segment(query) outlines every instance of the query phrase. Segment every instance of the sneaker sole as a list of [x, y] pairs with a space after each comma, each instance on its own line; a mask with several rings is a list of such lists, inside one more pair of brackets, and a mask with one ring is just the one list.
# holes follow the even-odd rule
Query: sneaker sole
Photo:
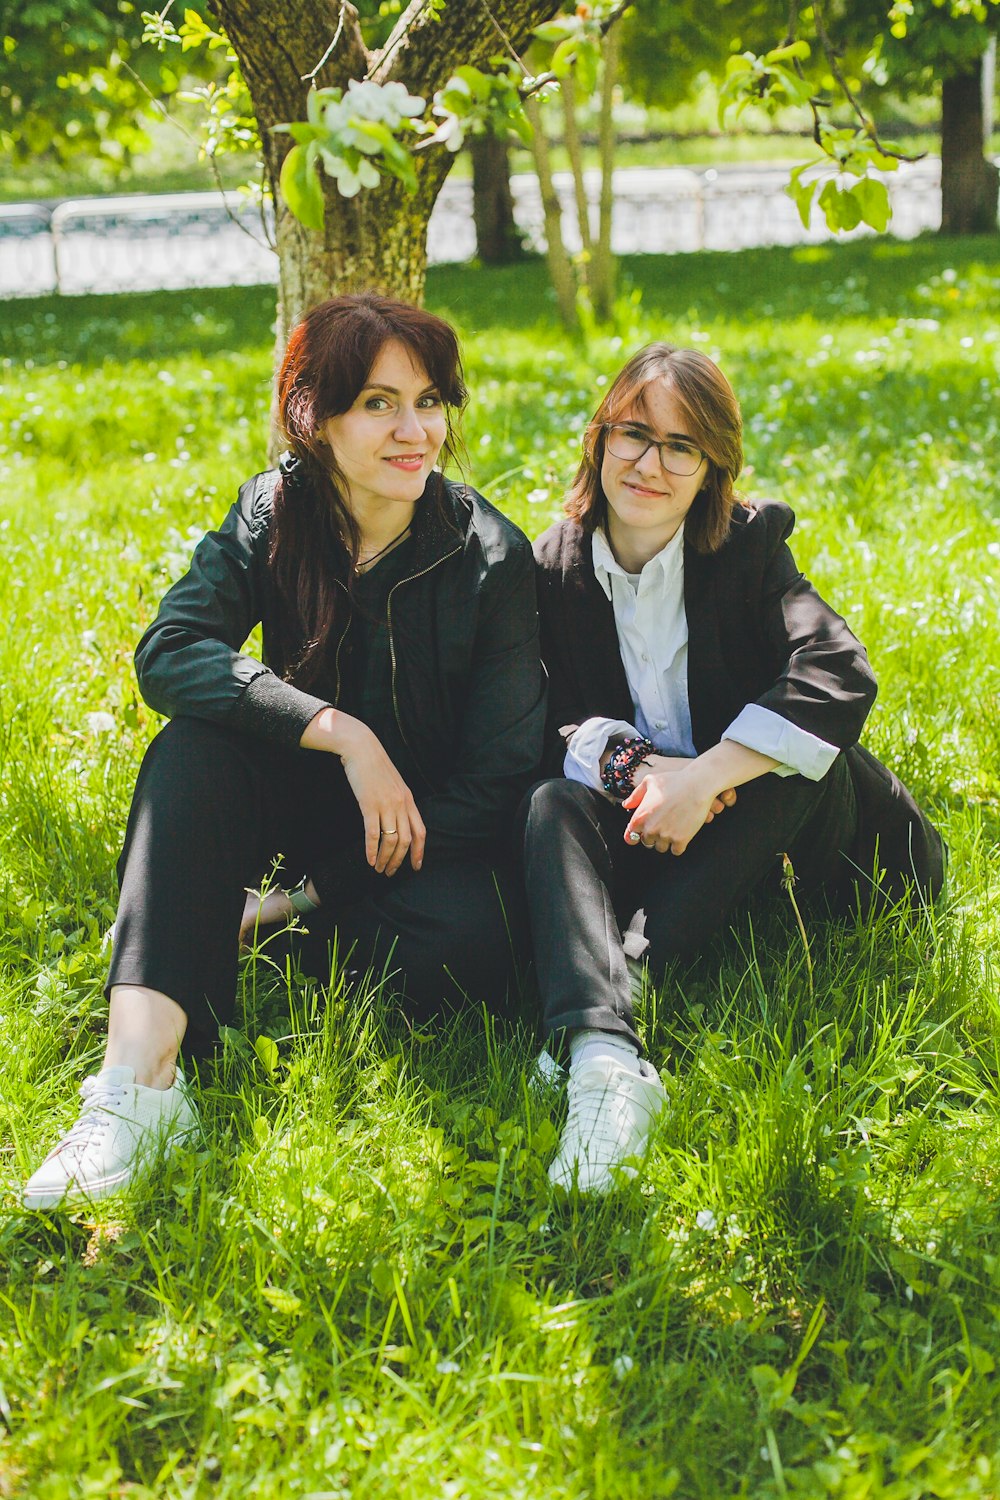
[[[22, 1195], [22, 1207], [28, 1211], [58, 1208], [70, 1209], [89, 1206], [126, 1188], [137, 1174], [135, 1164], [114, 1175], [104, 1178], [85, 1189], [72, 1180], [60, 1191], [52, 1190], [24, 1191]], [[194, 1126], [164, 1143], [162, 1155], [168, 1155], [176, 1148], [189, 1145], [198, 1134], [198, 1127]]]
[[551, 1167], [548, 1174], [550, 1184], [555, 1188], [560, 1188], [567, 1193], [590, 1194], [606, 1194], [612, 1192], [620, 1185], [618, 1179], [623, 1178], [634, 1180], [639, 1176], [639, 1170], [630, 1164], [617, 1164], [612, 1168], [603, 1172], [600, 1178], [590, 1181], [580, 1182], [580, 1174], [572, 1174], [567, 1182], [563, 1174], [553, 1175]]

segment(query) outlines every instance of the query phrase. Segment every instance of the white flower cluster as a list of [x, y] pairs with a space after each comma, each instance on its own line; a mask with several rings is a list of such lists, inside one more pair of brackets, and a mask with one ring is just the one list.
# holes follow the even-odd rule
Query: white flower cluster
[[380, 85], [370, 81], [350, 80], [346, 94], [339, 98], [332, 98], [323, 104], [319, 121], [325, 128], [328, 136], [320, 141], [320, 153], [326, 172], [336, 179], [339, 193], [345, 197], [354, 197], [362, 187], [369, 188], [379, 185], [380, 175], [371, 158], [383, 154], [390, 140], [403, 122], [421, 115], [426, 107], [424, 98], [410, 95], [403, 84], [396, 82]]

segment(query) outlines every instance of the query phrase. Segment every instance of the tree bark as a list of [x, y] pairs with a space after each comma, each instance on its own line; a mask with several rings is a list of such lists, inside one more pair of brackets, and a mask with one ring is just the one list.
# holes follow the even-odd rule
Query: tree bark
[[577, 93], [575, 76], [571, 70], [561, 79], [560, 86], [562, 98], [564, 125], [564, 137], [573, 180], [578, 229], [581, 242], [579, 265], [579, 278], [582, 286], [586, 286], [589, 280], [590, 262], [592, 254], [592, 241], [589, 204], [584, 176], [582, 149], [577, 119]]
[[591, 291], [595, 315], [599, 322], [610, 322], [613, 316], [618, 264], [612, 250], [613, 177], [616, 136], [613, 108], [619, 68], [619, 33], [617, 23], [605, 35], [602, 46], [603, 60], [599, 138], [599, 155], [601, 178], [598, 237], [595, 251]]
[[509, 264], [521, 258], [523, 251], [522, 238], [515, 222], [509, 170], [509, 150], [506, 142], [493, 135], [481, 135], [473, 138], [470, 144], [473, 182], [473, 211], [476, 233], [478, 258], [485, 265]]
[[945, 79], [942, 85], [941, 168], [942, 204], [942, 234], [965, 235], [997, 232], [998, 188], [998, 168], [984, 156], [984, 125], [980, 62], [967, 72]]
[[279, 170], [292, 141], [287, 135], [274, 135], [273, 125], [304, 119], [311, 75], [342, 25], [337, 44], [315, 78], [316, 86], [346, 88], [350, 78], [402, 82], [410, 92], [430, 99], [461, 63], [488, 68], [490, 57], [503, 50], [504, 38], [517, 49], [526, 45], [532, 28], [560, 11], [559, 0], [492, 0], [489, 9], [471, 0], [449, 0], [436, 21], [424, 0], [415, 0], [405, 9], [385, 46], [376, 53], [367, 53], [354, 7], [336, 0], [212, 0], [213, 8], [240, 61], [261, 134], [266, 179], [274, 195], [279, 274], [277, 348], [280, 353], [290, 328], [311, 305], [337, 293], [373, 288], [419, 302], [424, 290], [427, 224], [436, 198], [453, 160], [442, 148], [416, 153], [417, 192], [410, 196], [393, 177], [352, 199], [341, 198], [332, 182], [322, 177], [327, 217], [322, 231], [307, 230], [289, 213], [278, 192]]

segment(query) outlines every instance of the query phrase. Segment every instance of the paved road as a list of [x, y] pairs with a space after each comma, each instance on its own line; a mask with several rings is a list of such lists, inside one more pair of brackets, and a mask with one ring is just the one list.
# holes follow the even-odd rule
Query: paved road
[[[70, 200], [54, 208], [26, 205], [0, 209], [0, 298], [56, 291], [75, 293], [258, 283], [276, 279], [276, 259], [266, 242], [259, 214], [229, 195], [240, 223], [233, 223], [220, 194], [211, 193]], [[820, 221], [805, 231], [786, 193], [787, 168], [765, 166], [701, 171], [674, 168], [618, 170], [614, 178], [613, 246], [618, 253], [657, 253], [819, 241], [831, 237]], [[939, 161], [927, 159], [904, 167], [888, 180], [893, 203], [892, 233], [905, 238], [940, 224]], [[429, 224], [428, 249], [431, 262], [462, 261], [476, 253], [469, 180], [446, 181]], [[544, 245], [541, 207], [536, 177], [526, 174], [512, 178], [516, 218], [532, 244]], [[570, 249], [579, 245], [568, 175], [556, 179], [563, 204], [564, 235]], [[593, 173], [587, 181], [595, 215], [598, 181]]]

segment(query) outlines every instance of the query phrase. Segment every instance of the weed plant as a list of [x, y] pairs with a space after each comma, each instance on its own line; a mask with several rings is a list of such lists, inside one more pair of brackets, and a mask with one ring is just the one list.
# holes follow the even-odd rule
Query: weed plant
[[942, 910], [918, 920], [824, 923], [805, 912], [812, 972], [788, 901], [759, 902], [714, 949], [648, 994], [642, 1024], [671, 1100], [644, 1178], [608, 1202], [554, 1201], [544, 1171], [559, 1131], [559, 1098], [532, 1095], [524, 1076], [535, 1046], [530, 994], [518, 1023], [501, 1025], [477, 1013], [413, 1030], [377, 975], [354, 987], [306, 981], [267, 944], [245, 972], [241, 1024], [200, 1079], [204, 1143], [131, 1195], [88, 1214], [24, 1214], [18, 1186], [76, 1111], [75, 1086], [101, 1055], [106, 932], [115, 906], [114, 866], [138, 759], [158, 724], [135, 694], [131, 648], [201, 531], [221, 518], [240, 480], [265, 463], [272, 306], [270, 289], [14, 303], [6, 312], [0, 404], [0, 1118], [0, 1497], [369, 1497], [373, 1500], [833, 1496], [843, 1500], [994, 1496], [1000, 1491], [997, 1372], [1000, 1319], [997, 918], [1000, 495], [997, 488], [1000, 255], [996, 242], [884, 242], [630, 261], [617, 331], [575, 346], [557, 330], [541, 267], [433, 273], [428, 300], [462, 327], [473, 399], [466, 426], [469, 477], [534, 535], [555, 515], [597, 390], [635, 345], [653, 336], [694, 343], [722, 361], [745, 404], [749, 491], [794, 505], [798, 560], [866, 640], [882, 689], [865, 737], [930, 807], [952, 846], [951, 888]]

